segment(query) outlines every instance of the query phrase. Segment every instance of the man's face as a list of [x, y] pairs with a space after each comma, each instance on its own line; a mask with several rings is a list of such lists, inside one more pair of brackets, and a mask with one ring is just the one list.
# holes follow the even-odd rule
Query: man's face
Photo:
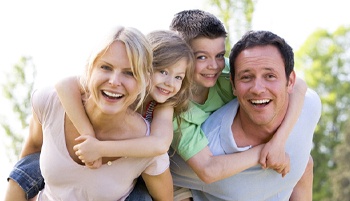
[[234, 92], [238, 99], [240, 104], [239, 112], [243, 122], [247, 121], [253, 125], [265, 126], [272, 129], [281, 123], [288, 107], [289, 94], [291, 93], [295, 80], [295, 74], [293, 70], [288, 81], [286, 79], [284, 63], [281, 54], [275, 46], [269, 45], [264, 46], [258, 46], [244, 50], [238, 56], [235, 62]]

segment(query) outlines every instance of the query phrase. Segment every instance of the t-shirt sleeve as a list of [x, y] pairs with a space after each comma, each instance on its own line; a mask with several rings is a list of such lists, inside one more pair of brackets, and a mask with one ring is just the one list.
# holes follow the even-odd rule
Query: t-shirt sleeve
[[54, 87], [45, 87], [47, 88], [38, 89], [34, 90], [32, 94], [31, 99], [32, 108], [38, 119], [41, 124], [43, 124], [43, 122], [46, 118], [51, 110], [47, 109], [52, 103], [50, 99], [53, 98], [53, 93], [54, 95], [55, 91]]
[[159, 156], [154, 157], [154, 158], [150, 164], [144, 171], [144, 173], [148, 174], [153, 176], [161, 174], [168, 168], [170, 163], [169, 161], [169, 157], [167, 153], [166, 153]]
[[191, 105], [190, 110], [185, 114], [181, 116], [180, 128], [181, 132], [178, 132], [178, 126], [175, 120], [174, 123], [174, 136], [171, 147], [186, 161], [203, 149], [208, 145], [208, 141], [204, 133], [201, 128], [202, 123], [208, 118], [209, 114], [206, 113], [192, 104]]
[[186, 161], [195, 155], [202, 150], [208, 145], [208, 141], [204, 133], [201, 128], [201, 125], [194, 124], [189, 122], [182, 122], [180, 127], [185, 126], [187, 126], [180, 130], [182, 131], [180, 140], [176, 139], [174, 142], [178, 141], [176, 152]]

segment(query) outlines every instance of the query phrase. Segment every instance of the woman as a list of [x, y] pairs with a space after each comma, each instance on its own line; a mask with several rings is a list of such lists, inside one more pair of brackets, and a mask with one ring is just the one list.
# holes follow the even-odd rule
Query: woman
[[[150, 193], [154, 200], [172, 200], [172, 181], [169, 169], [169, 159], [167, 154], [154, 157], [135, 158], [111, 157], [103, 157], [102, 162], [102, 167], [98, 169], [90, 169], [85, 166], [75, 153], [73, 147], [78, 143], [75, 139], [80, 135], [65, 113], [54, 88], [50, 88], [34, 92], [32, 97], [33, 115], [30, 126], [30, 132], [20, 157], [41, 151], [40, 167], [45, 181], [45, 186], [38, 196], [37, 200], [124, 200], [132, 190], [138, 176], [142, 175]], [[145, 37], [137, 29], [119, 27], [100, 49], [92, 55], [87, 66], [84, 85], [86, 91], [85, 110], [93, 126], [97, 140], [121, 140], [142, 137], [149, 134], [149, 124], [141, 115], [137, 113], [132, 105], [136, 100], [141, 103], [145, 97], [147, 84], [150, 78], [152, 59], [152, 50]], [[15, 199], [11, 197], [11, 186], [14, 182], [10, 182], [6, 200]]]

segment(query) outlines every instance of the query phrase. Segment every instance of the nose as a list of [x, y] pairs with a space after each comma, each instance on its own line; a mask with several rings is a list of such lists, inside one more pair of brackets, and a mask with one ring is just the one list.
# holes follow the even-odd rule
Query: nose
[[219, 66], [216, 60], [217, 59], [212, 59], [210, 63], [209, 64], [208, 69], [217, 69]]
[[265, 92], [266, 90], [265, 84], [264, 84], [262, 80], [258, 79], [255, 79], [251, 88], [250, 91], [256, 94], [260, 94]]
[[117, 86], [121, 85], [121, 81], [120, 77], [118, 73], [114, 73], [110, 75], [109, 80], [109, 84], [113, 86]]
[[173, 86], [174, 84], [174, 78], [173, 78], [169, 76], [168, 76], [165, 81], [165, 85], [168, 86]]

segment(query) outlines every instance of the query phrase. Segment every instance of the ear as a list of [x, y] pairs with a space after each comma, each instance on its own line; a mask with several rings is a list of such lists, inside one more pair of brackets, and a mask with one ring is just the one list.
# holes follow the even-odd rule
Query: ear
[[293, 70], [289, 76], [289, 79], [287, 85], [287, 91], [290, 93], [292, 93], [296, 80], [296, 74], [294, 70]]
[[232, 75], [230, 75], [230, 82], [232, 87], [233, 95], [237, 96], [236, 93], [236, 91], [233, 78], [232, 79]]

